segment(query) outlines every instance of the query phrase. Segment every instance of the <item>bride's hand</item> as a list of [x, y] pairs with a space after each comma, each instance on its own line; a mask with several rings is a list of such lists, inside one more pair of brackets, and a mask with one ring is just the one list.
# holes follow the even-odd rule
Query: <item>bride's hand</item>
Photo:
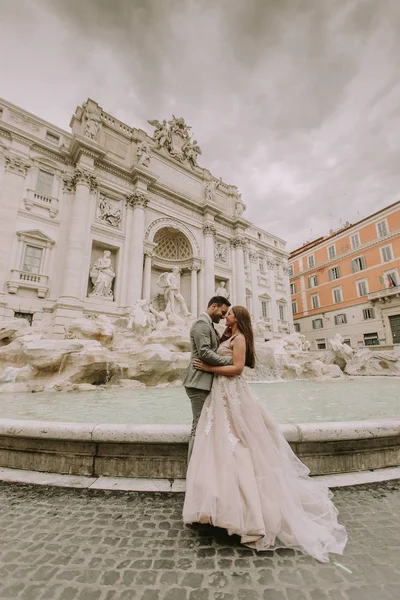
[[198, 359], [196, 359], [193, 361], [193, 365], [196, 370], [200, 370], [202, 371], [209, 372], [211, 367], [202, 361]]

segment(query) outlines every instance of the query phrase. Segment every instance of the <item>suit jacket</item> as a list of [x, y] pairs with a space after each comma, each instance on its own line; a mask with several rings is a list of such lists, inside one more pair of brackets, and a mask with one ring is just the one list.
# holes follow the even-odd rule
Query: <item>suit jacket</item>
[[216, 331], [205, 315], [200, 315], [200, 317], [195, 321], [190, 330], [191, 349], [191, 359], [183, 384], [184, 386], [209, 391], [212, 385], [214, 374], [198, 370], [193, 367], [193, 359], [199, 359], [208, 364], [214, 366], [226, 366], [232, 364], [232, 358], [219, 356], [217, 352], [219, 341]]

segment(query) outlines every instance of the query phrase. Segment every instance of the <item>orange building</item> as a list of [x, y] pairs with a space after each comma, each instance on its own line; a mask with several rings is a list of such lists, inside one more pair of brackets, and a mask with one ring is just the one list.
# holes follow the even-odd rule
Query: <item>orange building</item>
[[292, 305], [295, 329], [305, 335], [315, 349], [329, 348], [328, 342], [339, 332], [354, 349], [363, 346], [400, 344], [400, 201], [387, 207], [354, 224], [346, 223], [345, 227], [306, 244], [291, 253], [289, 261]]

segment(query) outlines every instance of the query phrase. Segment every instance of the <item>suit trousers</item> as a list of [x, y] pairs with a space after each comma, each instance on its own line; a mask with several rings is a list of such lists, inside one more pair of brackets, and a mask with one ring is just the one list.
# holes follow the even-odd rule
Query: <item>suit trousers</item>
[[185, 387], [186, 392], [191, 402], [192, 412], [193, 418], [192, 422], [192, 426], [190, 435], [188, 449], [188, 465], [189, 463], [193, 448], [197, 425], [199, 420], [204, 403], [210, 392], [211, 391], [188, 387]]

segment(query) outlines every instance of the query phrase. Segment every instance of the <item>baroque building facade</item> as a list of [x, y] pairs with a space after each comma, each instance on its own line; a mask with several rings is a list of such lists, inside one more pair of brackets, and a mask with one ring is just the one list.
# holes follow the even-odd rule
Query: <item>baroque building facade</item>
[[70, 124], [71, 132], [65, 131], [0, 99], [0, 316], [22, 316], [34, 322], [43, 321], [51, 327], [54, 337], [63, 335], [65, 326], [73, 319], [105, 314], [112, 318], [127, 314], [137, 302], [148, 301], [155, 310], [164, 310], [163, 300], [172, 276], [189, 313], [197, 317], [217, 290], [227, 295], [232, 303], [247, 306], [260, 335], [266, 340], [290, 332], [293, 326], [290, 302], [288, 255], [283, 240], [255, 226], [244, 217], [245, 205], [237, 188], [218, 179], [197, 163], [201, 150], [184, 119], [173, 117], [168, 121], [148, 121], [154, 129], [153, 135], [124, 124], [106, 112], [95, 102], [89, 99], [77, 108]]
[[339, 333], [347, 344], [356, 349], [365, 346], [394, 346], [400, 344], [400, 200], [354, 224], [347, 223], [344, 227], [336, 231], [331, 231], [329, 235], [307, 243], [290, 254], [290, 264], [292, 307], [295, 329], [305, 335], [315, 349], [329, 348], [329, 340]]

